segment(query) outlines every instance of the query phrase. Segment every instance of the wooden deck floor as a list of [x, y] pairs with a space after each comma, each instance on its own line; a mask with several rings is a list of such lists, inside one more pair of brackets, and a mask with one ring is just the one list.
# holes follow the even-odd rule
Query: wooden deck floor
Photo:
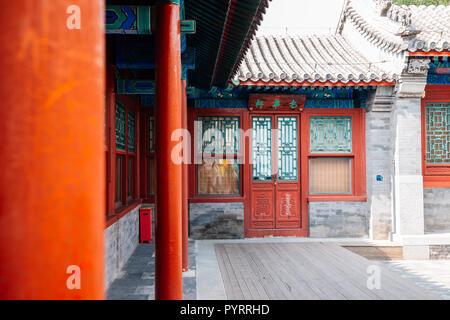
[[[393, 273], [377, 262], [368, 260], [333, 243], [235, 243], [231, 244], [215, 244], [215, 250], [227, 297], [231, 300], [249, 300], [330, 299], [334, 300], [411, 299], [439, 299], [439, 297], [417, 286], [409, 280], [404, 279]], [[368, 289], [367, 284], [368, 275], [367, 268], [372, 265], [379, 265], [381, 277], [381, 289]]]

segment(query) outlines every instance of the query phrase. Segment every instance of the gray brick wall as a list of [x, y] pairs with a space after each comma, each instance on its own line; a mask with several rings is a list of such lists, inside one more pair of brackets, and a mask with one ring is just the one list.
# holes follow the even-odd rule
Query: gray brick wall
[[104, 232], [105, 246], [105, 285], [107, 289], [134, 251], [139, 241], [139, 211], [140, 205], [138, 207], [107, 228]]
[[[389, 234], [392, 230], [391, 197], [391, 193], [392, 185], [391, 180], [392, 170], [393, 144], [391, 124], [391, 112], [366, 112], [366, 175], [367, 187], [368, 209], [370, 212], [370, 236], [374, 239], [388, 239]], [[381, 181], [377, 181], [377, 176], [381, 176]]]
[[189, 205], [190, 237], [193, 239], [239, 239], [244, 237], [244, 204], [241, 202], [234, 202], [232, 203], [192, 203]]
[[450, 259], [450, 245], [433, 245], [429, 246], [430, 255], [430, 259], [437, 260], [446, 260]]
[[367, 202], [309, 202], [309, 213], [310, 237], [316, 238], [337, 237], [352, 237], [367, 238], [369, 234], [369, 214]]
[[450, 232], [450, 188], [424, 188], [424, 213], [425, 233], [437, 233]]

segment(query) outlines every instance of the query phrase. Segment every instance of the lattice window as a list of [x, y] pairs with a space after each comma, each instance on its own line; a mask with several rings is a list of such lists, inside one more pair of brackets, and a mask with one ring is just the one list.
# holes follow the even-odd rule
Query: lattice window
[[135, 153], [135, 116], [133, 112], [128, 110], [128, 152], [133, 153]]
[[252, 170], [253, 181], [272, 181], [272, 118], [263, 116], [259, 117], [252, 117]]
[[115, 118], [116, 136], [116, 149], [122, 151], [126, 151], [125, 134], [125, 106], [118, 100], [116, 100], [116, 108], [115, 112], [116, 114]]
[[351, 117], [337, 116], [333, 117], [329, 116], [314, 116], [310, 118], [310, 153], [352, 153], [352, 126]]
[[149, 122], [149, 151], [151, 154], [155, 153], [156, 138], [155, 125], [155, 119], [154, 117], [150, 117]]
[[450, 164], [450, 103], [425, 103], [425, 124], [426, 146], [426, 162], [430, 164]]
[[297, 117], [278, 117], [277, 122], [278, 134], [277, 143], [278, 155], [277, 159], [278, 163], [278, 180], [283, 181], [295, 181], [298, 179], [297, 138], [298, 132]]
[[197, 149], [198, 153], [232, 154], [237, 154], [240, 150], [240, 137], [239, 135], [240, 121], [239, 117], [231, 116], [220, 116], [216, 117], [198, 117], [199, 133], [197, 139]]

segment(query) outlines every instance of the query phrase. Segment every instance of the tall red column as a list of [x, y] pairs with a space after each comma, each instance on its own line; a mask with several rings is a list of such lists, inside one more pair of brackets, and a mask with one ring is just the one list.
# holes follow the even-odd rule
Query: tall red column
[[155, 298], [161, 300], [173, 300], [182, 299], [182, 164], [172, 159], [172, 151], [179, 141], [172, 141], [171, 137], [173, 132], [182, 128], [181, 75], [181, 65], [179, 11], [179, 6], [175, 4], [161, 4], [156, 7], [156, 92], [157, 131], [156, 135], [157, 141], [157, 176], [156, 209], [157, 218], [155, 242]]
[[47, 1], [14, 0], [2, 2], [0, 16], [0, 69], [4, 71], [0, 81], [0, 171], [0, 299], [104, 299], [104, 251], [103, 234], [105, 223], [104, 104], [105, 83], [104, 56], [104, 0], [69, 0]]
[[[188, 237], [188, 227], [189, 223], [188, 216], [188, 165], [185, 161], [182, 166], [183, 185], [182, 192], [182, 236], [183, 252], [182, 259], [183, 271], [188, 271], [189, 267], [189, 260]], [[182, 124], [184, 129], [188, 130], [187, 121], [187, 107], [186, 84], [186, 80], [182, 80]], [[190, 147], [189, 145], [185, 145], [186, 147]]]

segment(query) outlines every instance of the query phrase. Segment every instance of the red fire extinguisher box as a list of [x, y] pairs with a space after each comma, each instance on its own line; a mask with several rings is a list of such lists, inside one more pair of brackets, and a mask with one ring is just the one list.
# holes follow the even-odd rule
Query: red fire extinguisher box
[[152, 209], [150, 208], [141, 208], [140, 211], [140, 243], [145, 243], [143, 242], [151, 243], [152, 239], [152, 226], [151, 213]]

